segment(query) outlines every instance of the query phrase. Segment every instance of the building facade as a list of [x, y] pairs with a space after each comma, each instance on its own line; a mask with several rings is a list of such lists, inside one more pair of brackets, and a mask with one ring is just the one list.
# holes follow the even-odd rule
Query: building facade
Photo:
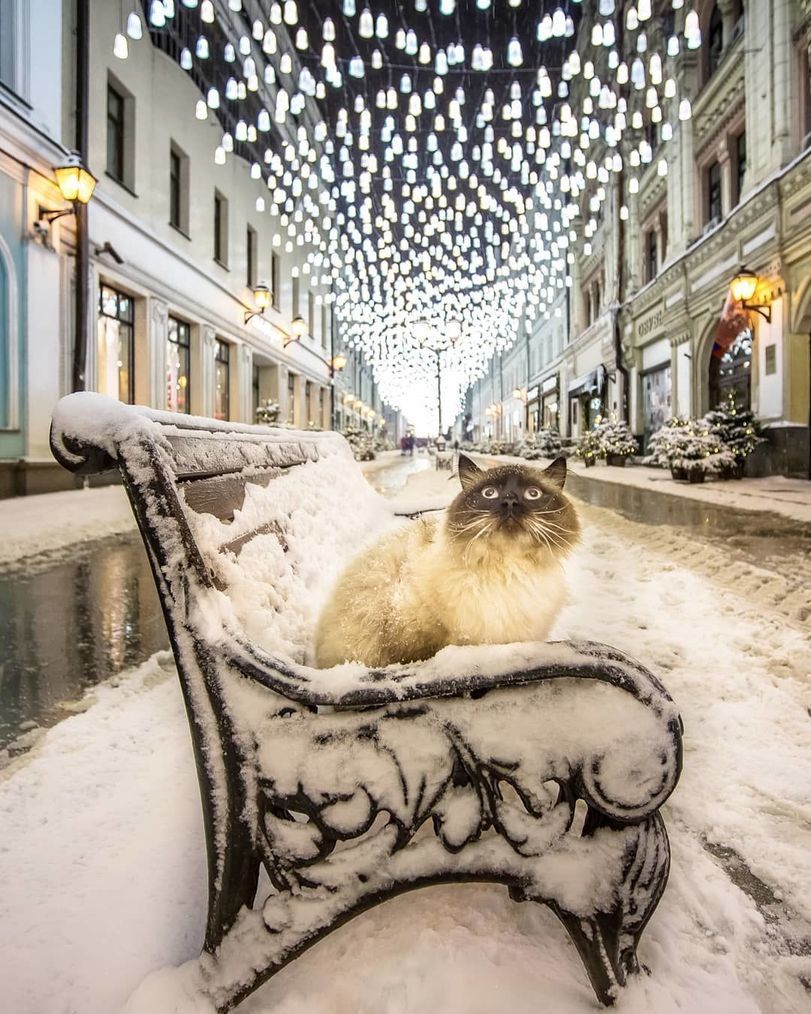
[[[604, 417], [627, 418], [643, 448], [650, 434], [672, 415], [699, 417], [731, 393], [739, 405], [751, 407], [765, 425], [769, 442], [749, 462], [754, 471], [809, 476], [809, 338], [811, 322], [811, 95], [809, 74], [810, 0], [771, 0], [767, 3], [708, 0], [697, 5], [703, 40], [700, 48], [680, 55], [678, 93], [689, 100], [692, 116], [669, 125], [669, 144], [663, 124], [646, 123], [642, 155], [620, 148], [625, 168], [595, 182], [581, 197], [581, 217], [589, 222], [588, 239], [569, 252], [569, 286], [532, 326], [526, 388], [529, 427], [550, 426], [572, 439]], [[750, 312], [750, 326], [726, 349], [714, 340], [731, 280], [742, 265], [758, 274], [756, 300], [766, 315]], [[494, 360], [486, 376], [472, 387], [473, 432], [484, 435], [491, 421], [514, 417], [510, 384], [499, 385], [499, 363]], [[650, 23], [649, 34], [673, 29], [667, 3]], [[591, 202], [599, 186], [604, 190], [597, 211]], [[585, 18], [580, 31], [585, 40], [592, 28]], [[506, 440], [510, 431], [502, 422], [500, 430]], [[513, 348], [524, 346], [520, 333]]]
[[[356, 417], [381, 425], [383, 405], [368, 396], [368, 371], [351, 356], [346, 373], [331, 370], [338, 346], [327, 291], [315, 284], [307, 262], [307, 247], [295, 239], [284, 214], [270, 215], [268, 187], [244, 158], [232, 156], [217, 165], [214, 156], [225, 127], [202, 99], [199, 83], [181, 67], [170, 32], [151, 38], [141, 7], [142, 38], [126, 38], [126, 57], [113, 55], [113, 40], [122, 29], [120, 5], [98, 0], [0, 0], [0, 496], [59, 488], [71, 481], [54, 463], [47, 444], [51, 411], [59, 397], [71, 391], [75, 343], [76, 219], [70, 213], [49, 224], [40, 213], [65, 207], [52, 172], [77, 145], [82, 111], [77, 96], [77, 14], [86, 3], [90, 36], [86, 97], [87, 165], [98, 181], [87, 211], [88, 244], [85, 387], [130, 402], [167, 410], [252, 422], [261, 404], [277, 403], [279, 421], [306, 428], [349, 424], [349, 398], [358, 399]], [[254, 288], [262, 282], [273, 292], [270, 306], [255, 316]], [[301, 337], [290, 325], [296, 317], [304, 318]], [[340, 393], [337, 405], [333, 379], [339, 377]]]

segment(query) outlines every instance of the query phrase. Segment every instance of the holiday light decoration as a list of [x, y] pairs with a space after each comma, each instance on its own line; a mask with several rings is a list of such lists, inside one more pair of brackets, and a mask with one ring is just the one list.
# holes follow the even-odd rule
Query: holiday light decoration
[[[242, 0], [229, 0], [227, 13], [211, 4], [153, 0], [145, 6], [152, 40], [175, 32], [175, 50], [202, 90], [192, 114], [218, 117], [224, 132], [211, 154], [218, 165], [237, 154], [246, 161], [274, 224], [274, 247], [302, 251], [308, 285], [334, 306], [337, 328], [345, 346], [363, 351], [384, 399], [423, 430], [436, 427], [436, 361], [429, 348], [442, 344], [442, 398], [446, 417], [459, 408], [465, 389], [486, 371], [491, 360], [551, 314], [550, 308], [572, 282], [571, 269], [578, 257], [591, 253], [607, 203], [617, 189], [622, 221], [649, 164], [660, 177], [668, 172], [667, 146], [692, 114], [689, 96], [678, 94], [680, 54], [702, 44], [698, 15], [688, 1], [672, 0], [667, 15], [654, 15], [650, 0], [620, 5], [611, 0], [404, 0], [335, 0], [299, 5], [295, 0], [243, 7]], [[654, 127], [660, 140], [656, 151], [650, 143]], [[197, 38], [193, 53], [181, 40]]]

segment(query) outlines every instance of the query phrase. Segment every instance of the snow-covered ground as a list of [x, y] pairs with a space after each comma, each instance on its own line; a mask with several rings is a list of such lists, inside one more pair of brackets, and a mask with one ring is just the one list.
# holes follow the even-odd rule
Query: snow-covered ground
[[[686, 728], [685, 774], [664, 812], [674, 851], [670, 885], [641, 942], [640, 957], [650, 971], [627, 989], [616, 1009], [627, 1014], [798, 1014], [811, 1008], [811, 648], [807, 626], [775, 607], [773, 590], [755, 577], [741, 586], [707, 550], [691, 555], [687, 535], [634, 524], [600, 508], [583, 508], [586, 540], [570, 567], [571, 601], [553, 633], [608, 641], [640, 659], [662, 678], [681, 708]], [[190, 966], [166, 968], [194, 958], [200, 946], [205, 908], [204, 848], [194, 769], [182, 700], [168, 658], [162, 655], [100, 690], [91, 709], [52, 728], [33, 751], [0, 773], [0, 1006], [17, 1014], [110, 1014], [127, 1005], [127, 1014], [209, 1014], [211, 1008], [192, 994]], [[552, 914], [534, 904], [515, 905], [499, 887], [459, 886], [426, 890], [391, 901], [349, 923], [294, 962], [240, 1007], [247, 1014], [478, 1014], [580, 1014], [598, 1009], [579, 961]], [[456, 489], [445, 473], [423, 472], [412, 480], [406, 498], [447, 497]]]
[[36, 554], [64, 549], [74, 544], [131, 531], [135, 528], [135, 521], [126, 495], [122, 486], [81, 489], [0, 500], [0, 568], [21, 559]]

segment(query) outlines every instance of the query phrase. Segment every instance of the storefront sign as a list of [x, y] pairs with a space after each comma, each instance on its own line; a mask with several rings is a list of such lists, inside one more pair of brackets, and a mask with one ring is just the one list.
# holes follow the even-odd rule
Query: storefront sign
[[660, 304], [654, 311], [645, 317], [641, 318], [637, 323], [637, 335], [639, 339], [642, 339], [658, 330], [663, 323], [664, 319], [664, 307]]

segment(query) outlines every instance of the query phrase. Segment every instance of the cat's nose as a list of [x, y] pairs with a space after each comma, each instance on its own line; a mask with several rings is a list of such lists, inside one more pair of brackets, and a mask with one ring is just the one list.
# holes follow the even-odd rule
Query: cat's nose
[[518, 498], [513, 494], [506, 494], [502, 497], [501, 504], [502, 510], [513, 512], [518, 504]]

